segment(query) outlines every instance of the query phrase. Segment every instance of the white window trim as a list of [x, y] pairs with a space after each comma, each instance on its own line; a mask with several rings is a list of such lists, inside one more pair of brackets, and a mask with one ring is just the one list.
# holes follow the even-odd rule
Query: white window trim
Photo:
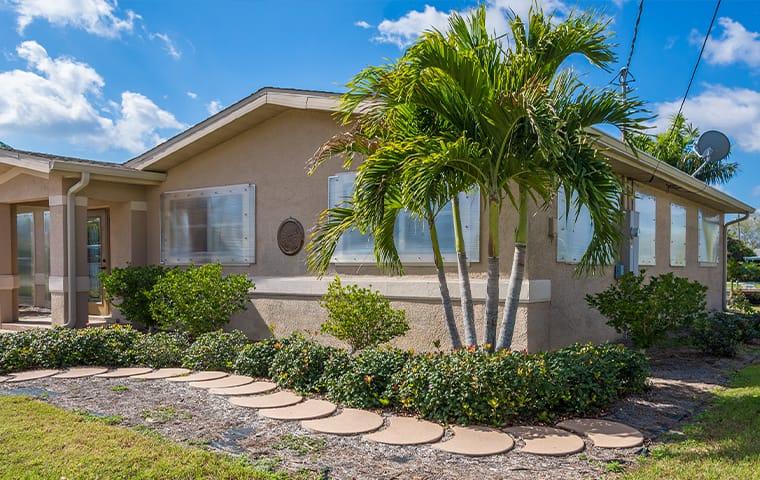
[[[699, 265], [703, 267], [715, 267], [720, 264], [721, 230], [722, 227], [720, 219], [720, 214], [718, 213], [711, 215], [706, 215], [701, 208], [698, 211], [698, 227], [697, 229], [698, 233], [697, 256]], [[717, 252], [714, 260], [704, 260], [700, 258], [700, 246], [703, 239], [703, 216], [713, 217], [717, 217], [717, 225], [718, 229], [716, 243], [717, 241]]]
[[[688, 211], [686, 207], [674, 202], [670, 202], [670, 219], [669, 242], [669, 265], [672, 267], [682, 268], [687, 266], [688, 261], [687, 257], [688, 247]], [[683, 210], [684, 218], [684, 224], [683, 228], [684, 232], [684, 240], [683, 244], [684, 252], [684, 259], [683, 263], [674, 263], [673, 254], [673, 247], [674, 243], [673, 234], [673, 211], [674, 207]]]
[[[655, 195], [636, 190], [634, 198], [634, 207], [635, 211], [639, 212], [639, 250], [638, 255], [639, 261], [639, 265], [648, 266], [656, 266], [657, 248], [657, 198]], [[641, 213], [638, 209], [637, 202], [644, 199], [644, 197], [654, 202], [654, 237], [653, 242], [654, 252], [653, 250], [654, 258], [651, 259], [645, 258], [641, 255], [642, 242], [641, 231]]]
[[181, 266], [202, 263], [196, 259], [179, 257], [167, 259], [165, 247], [164, 212], [165, 200], [175, 198], [194, 198], [211, 196], [215, 194], [230, 193], [247, 193], [243, 206], [243, 216], [248, 219], [247, 224], [247, 238], [243, 239], [244, 248], [250, 254], [239, 261], [218, 258], [210, 260], [224, 265], [235, 266], [249, 266], [255, 263], [256, 242], [255, 221], [256, 190], [254, 184], [237, 184], [230, 185], [170, 191], [161, 194], [159, 211], [160, 249], [160, 264]]
[[[477, 198], [478, 210], [476, 219], [471, 218], [470, 209], [460, 208], [460, 214], [465, 238], [467, 258], [468, 263], [476, 263], [480, 261], [480, 219], [481, 213], [480, 209], [479, 192], [471, 194]], [[376, 260], [373, 253], [358, 255], [336, 253], [331, 257], [331, 264], [350, 265], [362, 265], [371, 263], [374, 264]], [[428, 254], [421, 255], [398, 253], [402, 264], [411, 264], [416, 265], [433, 264], [434, 260], [432, 251]], [[457, 260], [456, 253], [448, 253], [442, 252], [443, 262], [446, 264], [456, 264]], [[338, 177], [342, 174], [350, 174], [356, 172], [341, 172], [341, 174], [328, 176], [328, 186], [331, 179]], [[473, 228], [474, 230], [470, 235], [470, 241], [467, 240], [468, 235], [466, 229]], [[328, 200], [328, 208], [331, 207]]]

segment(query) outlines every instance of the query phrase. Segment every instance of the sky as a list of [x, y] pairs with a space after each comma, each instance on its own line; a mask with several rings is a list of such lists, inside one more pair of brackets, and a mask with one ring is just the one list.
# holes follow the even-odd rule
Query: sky
[[[347, 81], [363, 67], [385, 63], [395, 58], [426, 28], [444, 28], [450, 12], [468, 12], [478, 1], [327, 0], [294, 2], [282, 1], [116, 0], [0, 0], [0, 141], [15, 148], [122, 163], [266, 85], [342, 92]], [[720, 189], [760, 208], [760, 0], [723, 0], [683, 112], [700, 130], [721, 129], [732, 141], [732, 159], [740, 163], [740, 174]], [[653, 117], [653, 133], [667, 128], [668, 118], [678, 109], [715, 7], [715, 0], [645, 0], [631, 65], [633, 94], [644, 100]], [[568, 62], [592, 86], [607, 87], [628, 56], [640, 0], [538, 0], [542, 7], [560, 19], [575, 11], [594, 11], [608, 19], [618, 59], [610, 72], [600, 71], [578, 57]], [[498, 34], [505, 32], [508, 12], [525, 15], [532, 0], [486, 0], [489, 26]]]

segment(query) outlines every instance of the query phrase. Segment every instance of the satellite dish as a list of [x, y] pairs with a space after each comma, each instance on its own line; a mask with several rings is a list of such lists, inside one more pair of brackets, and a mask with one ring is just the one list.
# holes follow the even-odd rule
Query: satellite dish
[[730, 142], [726, 135], [716, 130], [710, 130], [702, 134], [698, 140], [695, 149], [700, 156], [707, 161], [721, 161], [729, 155], [730, 151]]

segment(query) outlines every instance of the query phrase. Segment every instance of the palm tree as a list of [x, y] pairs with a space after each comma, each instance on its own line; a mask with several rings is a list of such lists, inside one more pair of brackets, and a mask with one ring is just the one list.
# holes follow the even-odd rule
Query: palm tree
[[[671, 118], [671, 122], [667, 130], [653, 137], [645, 134], [636, 134], [631, 136], [630, 140], [633, 145], [659, 159], [691, 175], [699, 168], [703, 161], [692, 147], [700, 135], [699, 129], [687, 121], [683, 114], [677, 114]], [[718, 162], [712, 161], [706, 164], [696, 177], [708, 184], [725, 184], [738, 173], [738, 163], [723, 160]]]

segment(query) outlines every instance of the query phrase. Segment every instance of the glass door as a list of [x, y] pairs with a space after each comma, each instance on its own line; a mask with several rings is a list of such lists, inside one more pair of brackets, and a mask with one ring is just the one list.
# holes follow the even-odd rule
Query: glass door
[[90, 285], [88, 305], [88, 314], [93, 315], [99, 315], [104, 316], [110, 313], [108, 304], [104, 299], [104, 295], [99, 276], [101, 272], [108, 271], [110, 266], [110, 257], [108, 239], [108, 212], [104, 209], [88, 211], [87, 230], [87, 257]]

